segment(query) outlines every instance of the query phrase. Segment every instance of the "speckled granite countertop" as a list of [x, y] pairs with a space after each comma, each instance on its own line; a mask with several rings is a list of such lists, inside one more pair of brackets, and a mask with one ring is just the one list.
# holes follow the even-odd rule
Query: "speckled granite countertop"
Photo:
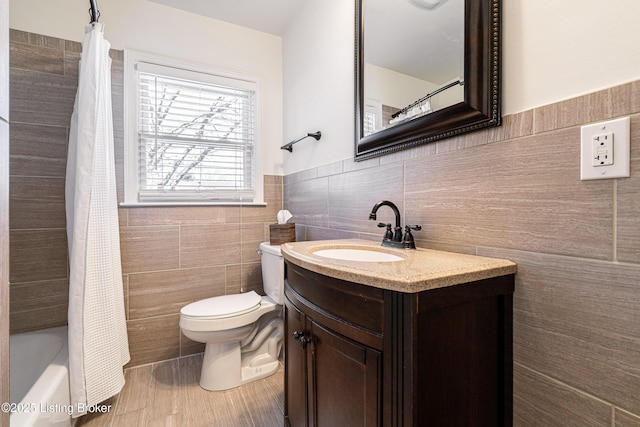
[[[449, 286], [516, 273], [516, 263], [506, 260], [426, 249], [404, 250], [382, 247], [378, 242], [356, 239], [344, 239], [286, 243], [281, 246], [282, 253], [286, 261], [298, 266], [323, 275], [384, 289], [410, 293]], [[403, 261], [387, 262], [373, 262], [349, 261], [318, 256], [313, 252], [324, 249], [341, 249], [368, 247], [403, 257]]]

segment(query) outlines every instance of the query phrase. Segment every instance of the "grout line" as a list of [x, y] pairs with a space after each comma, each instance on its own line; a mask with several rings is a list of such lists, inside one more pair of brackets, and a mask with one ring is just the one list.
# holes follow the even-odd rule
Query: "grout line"
[[518, 362], [514, 360], [513, 364], [515, 368], [516, 365], [521, 368], [547, 380], [548, 381], [553, 383], [566, 389], [582, 396], [586, 398], [600, 402], [605, 405], [609, 406], [614, 410], [616, 406], [615, 403], [606, 400], [588, 392], [581, 389], [563, 380], [547, 374]]

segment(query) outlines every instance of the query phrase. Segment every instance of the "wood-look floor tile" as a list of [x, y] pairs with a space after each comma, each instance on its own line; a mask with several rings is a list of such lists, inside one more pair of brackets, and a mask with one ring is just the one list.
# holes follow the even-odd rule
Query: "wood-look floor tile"
[[240, 388], [243, 398], [251, 416], [254, 425], [264, 427], [281, 427], [283, 424], [283, 402], [284, 382], [277, 380], [283, 378], [283, 375], [277, 375], [268, 377], [260, 381], [256, 381], [245, 385]]
[[174, 414], [158, 418], [154, 418], [152, 414], [148, 416], [153, 417], [148, 419], [146, 426], [149, 427], [181, 427], [186, 426], [185, 422], [181, 413], [177, 413], [179, 414]]
[[170, 420], [182, 410], [180, 398], [179, 379], [179, 363], [177, 359], [167, 361], [158, 363], [153, 365], [147, 403], [149, 418], [165, 420]]
[[131, 369], [125, 369], [125, 384], [119, 395], [118, 404], [116, 408], [116, 415], [134, 412], [146, 408], [148, 400], [148, 396], [152, 385], [152, 379], [153, 365], [145, 365]]
[[281, 427], [284, 423], [284, 371], [282, 364], [275, 375], [230, 390], [215, 392], [207, 391], [198, 386], [202, 364], [202, 353], [191, 356], [125, 369], [126, 384], [120, 394], [106, 402], [113, 404], [113, 409], [108, 413], [86, 415], [79, 419], [76, 427], [111, 427], [122, 426], [143, 427]]
[[140, 409], [135, 411], [129, 412], [115, 416], [113, 421], [110, 427], [139, 427], [146, 426], [147, 410], [145, 409]]
[[88, 413], [85, 415], [78, 418], [75, 427], [106, 427], [111, 426], [116, 415], [116, 409], [119, 397], [119, 394], [101, 403], [105, 405], [111, 405], [110, 411], [104, 412], [98, 412]]

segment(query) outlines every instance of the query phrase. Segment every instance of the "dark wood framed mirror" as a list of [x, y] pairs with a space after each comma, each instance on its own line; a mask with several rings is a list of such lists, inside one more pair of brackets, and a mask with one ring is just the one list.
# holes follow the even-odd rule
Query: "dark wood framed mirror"
[[[355, 87], [355, 160], [359, 161], [484, 128], [500, 125], [500, 0], [356, 0]], [[387, 76], [397, 76], [392, 79], [429, 81], [410, 94], [411, 100], [385, 102], [383, 93], [397, 95], [406, 88], [387, 88], [383, 91], [370, 89], [370, 80], [380, 71]], [[415, 43], [419, 43], [412, 48], [411, 64], [401, 68], [395, 54]], [[446, 93], [449, 101], [434, 103], [436, 95], [442, 97]], [[452, 68], [447, 73], [429, 66], [436, 63], [441, 68]], [[395, 14], [406, 8], [405, 16], [392, 19]], [[414, 29], [428, 29], [430, 33], [410, 33]], [[414, 73], [411, 69], [427, 70], [427, 75]], [[423, 23], [413, 21], [426, 16], [430, 21]], [[424, 4], [425, 10], [415, 9], [415, 3]], [[390, 24], [395, 21], [400, 22], [397, 29]], [[377, 80], [373, 87], [377, 89], [380, 85]], [[455, 21], [447, 25], [449, 19]]]

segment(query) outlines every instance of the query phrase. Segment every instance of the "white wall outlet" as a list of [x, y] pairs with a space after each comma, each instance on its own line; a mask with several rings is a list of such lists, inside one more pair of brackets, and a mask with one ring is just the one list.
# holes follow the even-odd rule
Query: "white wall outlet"
[[630, 177], [630, 121], [629, 117], [583, 126], [581, 130], [581, 180], [604, 179], [626, 177]]
[[613, 151], [614, 145], [614, 135], [613, 131], [608, 133], [602, 134], [592, 136], [592, 166], [597, 167], [602, 166], [613, 165], [614, 163]]

